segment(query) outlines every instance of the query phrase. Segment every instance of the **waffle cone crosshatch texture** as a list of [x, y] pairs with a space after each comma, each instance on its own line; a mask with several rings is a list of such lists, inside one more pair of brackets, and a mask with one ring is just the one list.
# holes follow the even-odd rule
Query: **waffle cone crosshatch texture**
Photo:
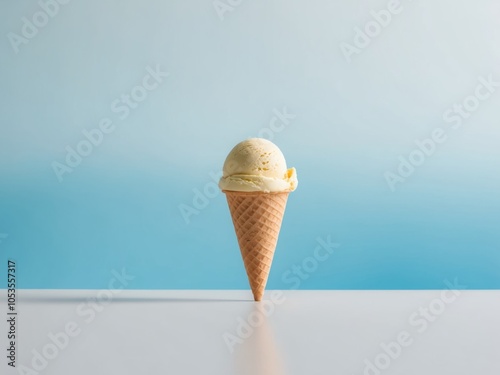
[[224, 191], [226, 196], [241, 253], [254, 298], [257, 302], [262, 299], [271, 267], [289, 194], [289, 192], [277, 193], [244, 192]]

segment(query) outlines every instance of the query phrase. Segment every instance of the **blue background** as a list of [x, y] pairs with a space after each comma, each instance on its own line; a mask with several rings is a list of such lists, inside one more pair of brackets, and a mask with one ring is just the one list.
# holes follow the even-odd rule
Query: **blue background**
[[[286, 109], [297, 116], [271, 137], [298, 172], [299, 187], [290, 197], [268, 287], [281, 290], [292, 287], [282, 276], [314, 254], [316, 239], [330, 237], [341, 246], [300, 283], [299, 289], [444, 289], [444, 280], [457, 279], [468, 288], [500, 288], [500, 90], [494, 93], [456, 130], [442, 120], [443, 112], [473, 93], [480, 76], [500, 81], [500, 5], [494, 1], [401, 1], [401, 11], [382, 32], [348, 62], [340, 49], [341, 42], [353, 43], [356, 26], [362, 28], [371, 20], [370, 10], [386, 9], [386, 1], [245, 1], [219, 17], [211, 1], [90, 1], [62, 4], [56, 15], [15, 53], [7, 33], [21, 33], [22, 17], [30, 19], [41, 7], [34, 1], [0, 3], [0, 110], [0, 234], [0, 269], [1, 287], [5, 287], [7, 257], [17, 261], [19, 288], [106, 288], [112, 271], [124, 268], [135, 277], [129, 288], [174, 289], [246, 289], [248, 285], [224, 195], [215, 189], [210, 174], [218, 173], [228, 152], [239, 140], [264, 134], [276, 110]], [[426, 138], [438, 127], [445, 129], [448, 139], [394, 192], [389, 189], [383, 173], [397, 170], [400, 155], [407, 157], [417, 141]], [[74, 148], [83, 139], [82, 130], [97, 128], [101, 118], [111, 118], [116, 129], [59, 183], [51, 163], [65, 161], [67, 145]], [[124, 120], [111, 111], [111, 102], [130, 92], [156, 64], [171, 74]], [[209, 193], [204, 207], [186, 221], [180, 213], [181, 205], [192, 206], [196, 190]]]

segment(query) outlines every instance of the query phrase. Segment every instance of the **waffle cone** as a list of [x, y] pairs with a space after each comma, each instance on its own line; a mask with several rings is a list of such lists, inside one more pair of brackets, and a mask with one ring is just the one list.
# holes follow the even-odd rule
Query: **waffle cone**
[[248, 192], [224, 191], [227, 199], [239, 245], [254, 299], [258, 302], [262, 299], [270, 270], [288, 197], [289, 192], [275, 193]]

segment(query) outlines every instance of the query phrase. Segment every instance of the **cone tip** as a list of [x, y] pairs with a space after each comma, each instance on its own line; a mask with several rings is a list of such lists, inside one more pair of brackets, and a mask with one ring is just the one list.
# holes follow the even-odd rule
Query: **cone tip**
[[254, 296], [254, 300], [257, 302], [261, 301], [263, 296], [263, 293], [255, 293], [253, 294]]

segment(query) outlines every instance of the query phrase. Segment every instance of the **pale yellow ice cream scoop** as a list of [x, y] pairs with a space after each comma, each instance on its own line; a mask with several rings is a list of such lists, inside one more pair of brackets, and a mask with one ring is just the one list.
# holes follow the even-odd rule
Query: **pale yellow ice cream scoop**
[[226, 159], [223, 168], [223, 175], [219, 183], [219, 187], [223, 190], [230, 191], [253, 192], [290, 192], [296, 189], [298, 182], [295, 168], [287, 169], [286, 161], [280, 149], [273, 143], [265, 139], [259, 138], [251, 138], [239, 143], [231, 150]]

